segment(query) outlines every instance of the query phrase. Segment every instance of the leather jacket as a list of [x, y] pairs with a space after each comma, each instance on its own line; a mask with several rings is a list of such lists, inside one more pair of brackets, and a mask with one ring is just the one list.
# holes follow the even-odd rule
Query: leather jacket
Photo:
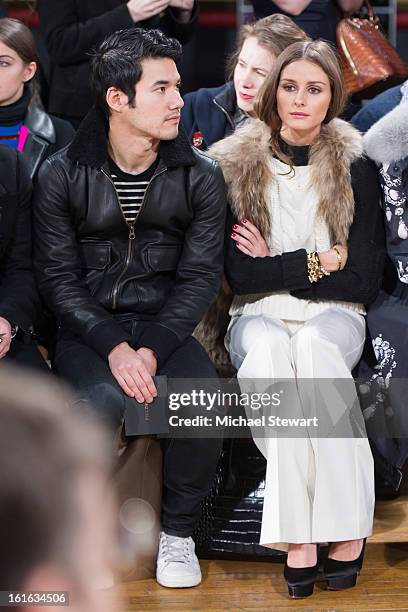
[[22, 329], [29, 330], [33, 324], [39, 307], [39, 299], [32, 267], [31, 221], [31, 204], [32, 186], [26, 168], [17, 152], [0, 144], [0, 166], [1, 170], [0, 183], [0, 316], [17, 325]]
[[24, 125], [27, 129], [29, 133], [21, 154], [31, 179], [34, 178], [41, 164], [47, 156], [51, 155], [71, 142], [75, 133], [73, 129], [69, 123], [58, 118], [52, 117], [45, 112], [40, 106], [32, 105], [28, 109], [24, 121]]
[[[84, 120], [72, 144], [45, 161], [39, 172], [34, 204], [35, 220], [35, 266], [41, 294], [63, 328], [75, 334], [106, 359], [110, 351], [121, 342], [126, 341], [136, 348], [144, 345], [157, 353], [159, 365], [191, 334], [218, 292], [223, 265], [223, 248], [226, 202], [223, 176], [216, 162], [190, 147], [182, 133], [173, 141], [161, 141], [159, 151], [159, 164], [148, 186], [140, 212], [134, 224], [128, 225], [121, 210], [116, 191], [109, 172], [105, 121], [97, 110], [93, 109]], [[120, 324], [121, 320], [147, 320], [151, 322], [135, 344]]]

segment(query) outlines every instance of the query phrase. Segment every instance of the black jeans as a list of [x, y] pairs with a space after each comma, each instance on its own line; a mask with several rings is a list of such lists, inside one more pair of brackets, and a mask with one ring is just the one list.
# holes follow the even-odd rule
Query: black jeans
[[[200, 515], [200, 502], [209, 491], [213, 482], [216, 468], [222, 445], [222, 439], [210, 438], [193, 439], [187, 438], [172, 438], [163, 440], [164, 453], [163, 478], [162, 527], [168, 534], [185, 537], [191, 535]], [[75, 388], [79, 403], [83, 404], [84, 410], [91, 410], [95, 406], [99, 416], [115, 431], [120, 426], [125, 406], [125, 396], [112, 374], [106, 362], [78, 338], [64, 333], [57, 342], [55, 356], [56, 371]], [[172, 354], [157, 374], [174, 379], [180, 378], [211, 379], [210, 386], [217, 381], [217, 374], [206, 352], [194, 338], [190, 337]], [[122, 323], [125, 329], [131, 332], [134, 338], [141, 334], [146, 323], [139, 321]]]
[[51, 372], [46, 362], [39, 351], [36, 344], [33, 340], [29, 339], [26, 341], [19, 334], [11, 341], [10, 349], [4, 358], [4, 361], [10, 364], [19, 366], [33, 370], [42, 372], [45, 374], [50, 374]]

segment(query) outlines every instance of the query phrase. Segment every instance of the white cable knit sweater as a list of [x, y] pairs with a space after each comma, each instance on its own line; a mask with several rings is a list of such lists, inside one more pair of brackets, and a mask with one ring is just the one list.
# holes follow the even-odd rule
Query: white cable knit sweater
[[[268, 197], [271, 208], [272, 230], [269, 242], [271, 256], [303, 248], [307, 251], [326, 251], [331, 247], [328, 229], [324, 221], [316, 216], [318, 202], [316, 193], [310, 182], [310, 166], [295, 166], [294, 171], [288, 174], [290, 167], [279, 160], [271, 158], [270, 163], [273, 167], [273, 175], [278, 178], [270, 184]], [[295, 298], [285, 291], [271, 293], [235, 296], [230, 309], [230, 316], [267, 314], [277, 319], [296, 321], [306, 321], [334, 305], [365, 315], [364, 305], [337, 301], [314, 301]]]

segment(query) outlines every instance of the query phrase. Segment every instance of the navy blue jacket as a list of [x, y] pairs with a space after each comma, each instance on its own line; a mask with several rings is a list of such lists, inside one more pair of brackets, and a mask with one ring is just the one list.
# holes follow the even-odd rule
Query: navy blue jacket
[[360, 132], [365, 133], [379, 120], [385, 115], [396, 107], [400, 103], [402, 96], [400, 84], [387, 90], [378, 95], [364, 105], [363, 108], [352, 117], [351, 122]]
[[[214, 143], [220, 140], [234, 131], [234, 115], [237, 108], [235, 90], [232, 82], [229, 82], [217, 88], [202, 88], [194, 92], [188, 93], [184, 98], [185, 104], [181, 112], [182, 123], [188, 137], [189, 142], [204, 151]], [[204, 139], [200, 143], [200, 135]]]

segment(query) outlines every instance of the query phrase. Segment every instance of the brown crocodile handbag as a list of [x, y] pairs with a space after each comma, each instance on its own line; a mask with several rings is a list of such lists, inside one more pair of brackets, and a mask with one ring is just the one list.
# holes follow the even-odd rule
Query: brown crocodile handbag
[[339, 56], [348, 94], [356, 94], [361, 98], [371, 98], [392, 86], [397, 85], [408, 78], [408, 67], [388, 40], [382, 30], [379, 22], [379, 18], [375, 15], [371, 4], [367, 0], [363, 1], [367, 9], [367, 14], [356, 17], [342, 17], [337, 26], [337, 40]]

